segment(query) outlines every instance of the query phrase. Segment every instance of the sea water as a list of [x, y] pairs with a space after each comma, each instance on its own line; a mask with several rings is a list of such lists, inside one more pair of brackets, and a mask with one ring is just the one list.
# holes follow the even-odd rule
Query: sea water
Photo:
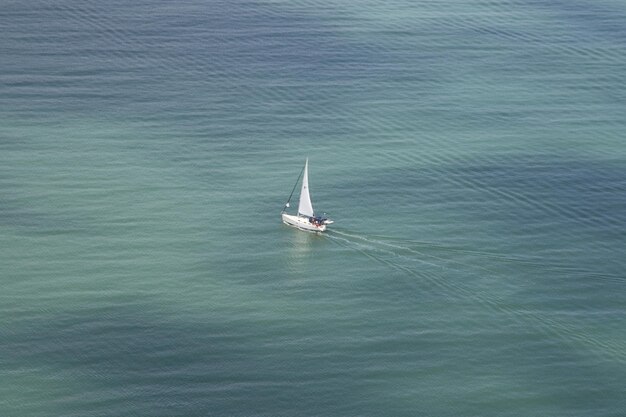
[[[0, 13], [0, 416], [623, 416], [626, 411], [626, 41], [626, 2], [606, 0], [280, 1], [200, 0], [2, 1]], [[313, 208], [336, 221], [323, 236], [283, 226], [279, 214], [307, 157]]]

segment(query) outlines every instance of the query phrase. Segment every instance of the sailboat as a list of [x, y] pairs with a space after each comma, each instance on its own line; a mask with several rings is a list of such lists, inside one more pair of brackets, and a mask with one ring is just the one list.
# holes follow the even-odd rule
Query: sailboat
[[[321, 232], [325, 231], [328, 225], [334, 222], [326, 217], [316, 216], [313, 209], [309, 191], [308, 178], [308, 159], [307, 157], [303, 170], [298, 178], [290, 196], [281, 213], [282, 220], [284, 224], [306, 231], [317, 232]], [[296, 215], [286, 213], [286, 209], [290, 207], [289, 203], [301, 176], [303, 176], [299, 202], [298, 210]]]

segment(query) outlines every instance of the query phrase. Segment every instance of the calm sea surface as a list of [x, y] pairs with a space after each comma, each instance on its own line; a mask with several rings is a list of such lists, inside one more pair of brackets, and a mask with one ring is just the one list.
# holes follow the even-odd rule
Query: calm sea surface
[[[340, 0], [31, 1], [3, 0], [0, 5], [0, 416], [625, 416], [626, 404], [626, 2], [613, 0], [390, 0]], [[336, 220], [331, 232], [319, 236], [282, 226], [279, 215], [307, 156], [313, 206]]]

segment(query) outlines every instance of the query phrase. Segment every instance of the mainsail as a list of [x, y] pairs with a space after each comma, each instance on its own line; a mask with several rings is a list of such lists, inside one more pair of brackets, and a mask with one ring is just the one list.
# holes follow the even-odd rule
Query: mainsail
[[307, 157], [305, 164], [304, 172], [301, 191], [300, 196], [299, 204], [298, 213], [307, 216], [314, 216], [314, 213], [311, 201], [309, 192], [308, 179], [308, 159]]

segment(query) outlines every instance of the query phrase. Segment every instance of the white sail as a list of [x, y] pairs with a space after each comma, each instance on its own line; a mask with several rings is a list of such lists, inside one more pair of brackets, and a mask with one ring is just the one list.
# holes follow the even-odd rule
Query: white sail
[[309, 192], [308, 179], [308, 157], [305, 163], [305, 165], [299, 203], [298, 213], [307, 216], [314, 216], [314, 213], [311, 201]]

